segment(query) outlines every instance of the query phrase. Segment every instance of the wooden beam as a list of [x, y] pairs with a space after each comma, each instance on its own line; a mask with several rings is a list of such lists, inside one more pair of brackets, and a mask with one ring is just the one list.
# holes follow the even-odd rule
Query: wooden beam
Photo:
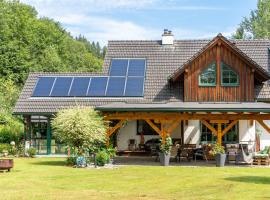
[[214, 127], [210, 126], [212, 125], [210, 124], [205, 120], [201, 120], [201, 121], [206, 127], [212, 131], [212, 134], [213, 132], [216, 136], [217, 135], [217, 131]]
[[147, 119], [145, 121], [156, 131], [162, 138], [162, 132], [151, 120]]
[[217, 126], [218, 124], [217, 137], [217, 143], [221, 145], [222, 143], [222, 123], [218, 123]]
[[210, 120], [210, 123], [221, 123], [225, 124], [229, 123], [229, 120]]
[[270, 134], [270, 127], [266, 124], [265, 124], [263, 120], [257, 120], [260, 125]]
[[114, 127], [110, 127], [107, 132], [107, 136], [109, 137], [119, 128], [123, 125], [123, 122], [124, 124], [126, 120], [120, 120]]
[[174, 131], [172, 130], [176, 130], [174, 129], [178, 127], [177, 126], [181, 123], [181, 119], [178, 119], [174, 121], [168, 129], [167, 131], [169, 135]]
[[161, 130], [162, 144], [164, 144], [165, 143], [167, 134], [165, 130], [165, 124], [163, 121], [161, 124]]
[[238, 121], [239, 120], [235, 120], [231, 122], [222, 132], [222, 136], [226, 134]]
[[249, 126], [253, 126], [254, 122], [254, 120], [249, 120]]
[[270, 114], [243, 114], [245, 113], [239, 114], [226, 114], [228, 113], [220, 114], [208, 114], [186, 113], [180, 113], [158, 112], [123, 112], [121, 113], [104, 113], [104, 119], [107, 120], [123, 120], [121, 119], [128, 120], [147, 120], [145, 119], [152, 120], [174, 120], [178, 119], [185, 120], [270, 120]]

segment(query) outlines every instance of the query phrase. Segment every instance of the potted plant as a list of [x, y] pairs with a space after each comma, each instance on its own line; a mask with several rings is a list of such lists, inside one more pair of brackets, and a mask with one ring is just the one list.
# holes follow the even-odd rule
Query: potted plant
[[211, 153], [214, 157], [215, 155], [216, 165], [218, 167], [224, 167], [225, 165], [226, 157], [225, 150], [223, 146], [219, 144], [214, 144], [212, 148]]
[[163, 166], [169, 166], [170, 156], [171, 149], [172, 145], [172, 141], [171, 137], [167, 136], [164, 143], [162, 143], [161, 142], [159, 155], [160, 159], [160, 164]]

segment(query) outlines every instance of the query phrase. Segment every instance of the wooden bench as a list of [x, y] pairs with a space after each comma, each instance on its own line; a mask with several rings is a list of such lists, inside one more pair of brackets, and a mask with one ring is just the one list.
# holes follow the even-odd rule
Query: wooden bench
[[14, 166], [13, 159], [0, 159], [0, 170], [5, 171], [5, 170], [10, 171], [13, 166]]

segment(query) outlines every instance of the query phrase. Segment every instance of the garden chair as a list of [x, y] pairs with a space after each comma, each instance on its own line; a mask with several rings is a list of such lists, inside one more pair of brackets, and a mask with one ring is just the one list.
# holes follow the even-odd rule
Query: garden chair
[[179, 155], [179, 150], [180, 146], [181, 145], [177, 144], [172, 146], [170, 154], [171, 154], [171, 158], [175, 159], [176, 162], [178, 162], [179, 158], [180, 160]]
[[196, 152], [194, 154], [195, 163], [197, 160], [198, 155], [200, 157], [201, 157], [207, 161], [205, 162], [208, 162], [207, 155], [207, 151], [206, 146], [202, 146], [202, 148], [196, 150]]

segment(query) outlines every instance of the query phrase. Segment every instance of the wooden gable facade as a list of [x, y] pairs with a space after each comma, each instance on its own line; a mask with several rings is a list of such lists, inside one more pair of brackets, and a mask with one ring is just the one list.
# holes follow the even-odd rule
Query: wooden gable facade
[[[227, 44], [220, 39], [208, 48], [206, 49], [196, 58], [185, 67], [184, 76], [184, 100], [190, 102], [250, 102], [254, 101], [254, 67], [248, 62], [240, 55], [236, 52]], [[234, 85], [223, 85], [221, 79], [222, 79], [221, 64], [223, 63], [231, 67], [237, 74], [239, 78], [238, 84]], [[216, 83], [212, 85], [200, 85], [199, 80], [200, 75], [207, 67], [214, 63], [216, 66]]]

